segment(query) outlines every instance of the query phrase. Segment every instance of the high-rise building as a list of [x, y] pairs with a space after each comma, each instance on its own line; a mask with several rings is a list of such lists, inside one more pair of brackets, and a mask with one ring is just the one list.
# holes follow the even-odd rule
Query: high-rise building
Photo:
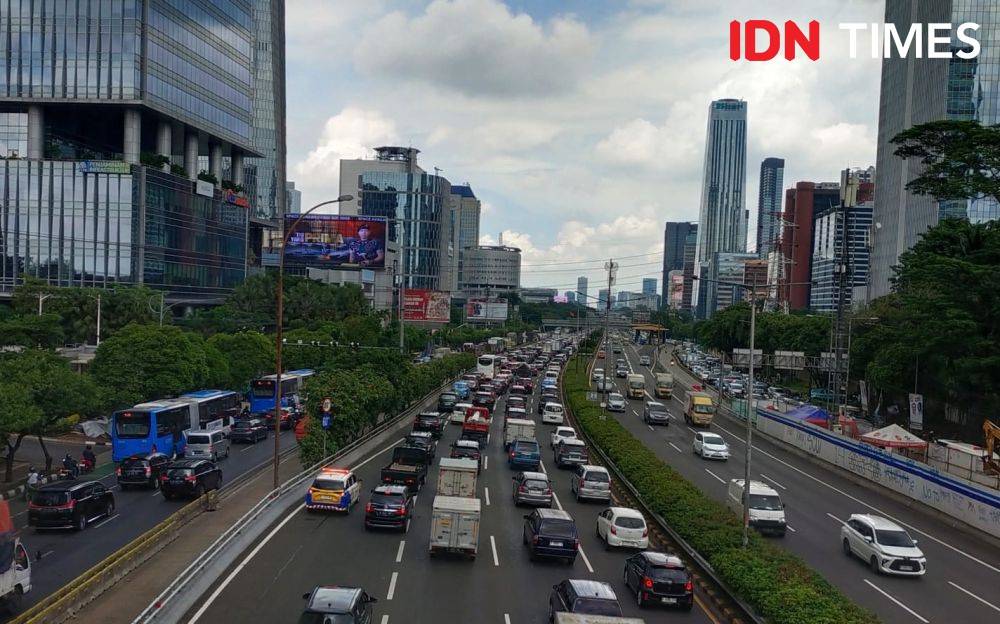
[[695, 301], [693, 298], [693, 289], [695, 270], [695, 264], [697, 241], [697, 223], [692, 226], [684, 240], [683, 249], [683, 283], [681, 309], [688, 312], [693, 311], [693, 305]]
[[463, 249], [461, 255], [460, 277], [458, 287], [461, 295], [467, 298], [480, 297], [495, 297], [519, 290], [520, 286], [521, 250], [515, 247], [503, 246], [476, 246]]
[[460, 250], [479, 245], [481, 208], [481, 202], [475, 195], [469, 184], [451, 186], [452, 206], [454, 218], [454, 233], [456, 245], [456, 249]]
[[[746, 251], [748, 214], [745, 205], [747, 107], [745, 100], [722, 99], [711, 102], [707, 128], [695, 268], [696, 275], [702, 275], [701, 271], [717, 252], [730, 253], [742, 253]], [[698, 303], [697, 316], [703, 317], [706, 310], [717, 308], [714, 302], [705, 300], [699, 292], [699, 282], [695, 280], [693, 297]]]
[[764, 259], [776, 244], [781, 232], [780, 226], [783, 184], [784, 159], [770, 157], [764, 159], [761, 164], [760, 171], [757, 222], [757, 238], [756, 247], [758, 256]]
[[642, 283], [642, 295], [657, 295], [657, 278], [643, 278]]
[[590, 306], [594, 302], [591, 302], [588, 296], [588, 278], [584, 276], [580, 276], [577, 280], [577, 292], [580, 303], [585, 306]]
[[[111, 287], [120, 284], [143, 284], [162, 290], [175, 300], [217, 301], [245, 278], [247, 267], [248, 198], [231, 188], [245, 185], [245, 160], [259, 157], [251, 133], [253, 18], [249, 3], [187, 0], [182, 11], [166, 1], [106, 0], [99, 2], [25, 2], [4, 3], [0, 18], [0, 153], [3, 264], [0, 270], [0, 290], [9, 291], [27, 274], [53, 285]], [[222, 175], [227, 160], [229, 176]]]
[[286, 157], [284, 97], [284, 3], [280, 0], [248, 0], [252, 16], [252, 50], [251, 55], [252, 101], [251, 133], [253, 146], [262, 157], [250, 159], [246, 162], [245, 186], [252, 205], [252, 218], [264, 225], [277, 226], [276, 220], [281, 214], [298, 212], [285, 204], [286, 198], [281, 191], [286, 183], [285, 161]]
[[697, 230], [697, 224], [685, 222], [666, 222], [664, 230], [662, 282], [665, 296], [669, 271], [684, 269], [684, 246], [689, 234]]
[[301, 191], [295, 188], [295, 181], [286, 181], [286, 209], [289, 213], [296, 214], [301, 213], [302, 207], [301, 205], [302, 195]]
[[571, 290], [567, 290], [564, 294], [568, 303], [576, 303], [576, 292]]
[[[1000, 124], [1000, 57], [995, 53], [1000, 46], [1000, 3], [983, 0], [886, 0], [885, 23], [895, 23], [898, 32], [907, 32], [911, 24], [941, 23], [959, 25], [970, 21], [980, 25], [976, 33], [982, 51], [977, 58], [929, 58], [926, 52], [921, 59], [912, 53], [903, 58], [885, 58], [882, 65], [876, 168], [873, 239], [868, 296], [869, 300], [889, 294], [893, 266], [898, 265], [899, 257], [919, 240], [920, 235], [942, 218], [957, 217], [979, 222], [1000, 218], [1000, 205], [992, 198], [938, 202], [934, 198], [911, 194], [904, 186], [919, 173], [920, 165], [915, 159], [905, 161], [895, 156], [891, 140], [899, 133], [916, 125], [942, 119], [975, 119], [986, 125]], [[948, 49], [949, 37], [943, 33], [939, 51], [955, 53], [957, 44]], [[949, 41], [958, 42], [953, 32]]]
[[747, 262], [757, 260], [756, 254], [740, 253], [729, 253], [717, 252], [706, 265], [707, 271], [707, 278], [702, 287], [706, 292], [705, 299], [711, 307], [707, 310], [706, 317], [710, 317], [714, 313], [744, 299], [747, 291], [744, 287]]
[[607, 306], [609, 299], [609, 289], [605, 288], [601, 288], [598, 293], [598, 310], [605, 310]]
[[791, 310], [804, 310], [809, 306], [813, 251], [815, 217], [840, 205], [840, 183], [826, 183], [798, 182], [794, 188], [786, 190], [783, 231], [780, 244], [781, 262], [779, 279], [778, 298], [782, 305]]

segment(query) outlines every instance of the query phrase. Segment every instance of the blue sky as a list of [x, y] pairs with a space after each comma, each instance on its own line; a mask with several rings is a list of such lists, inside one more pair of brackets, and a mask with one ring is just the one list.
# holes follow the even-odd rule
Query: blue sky
[[[488, 243], [499, 237], [524, 249], [524, 284], [570, 289], [579, 273], [596, 281], [604, 258], [650, 254], [628, 262], [619, 279], [621, 289], [638, 290], [642, 276], [658, 277], [664, 220], [697, 220], [707, 107], [712, 98], [745, 98], [749, 110], [747, 208], [755, 211], [759, 162], [768, 155], [786, 158], [785, 186], [799, 180], [836, 181], [840, 167], [874, 164], [880, 63], [870, 59], [849, 60], [837, 22], [880, 22], [883, 2], [860, 0], [810, 2], [687, 0], [297, 0], [288, 3], [288, 119], [289, 175], [303, 191], [306, 206], [337, 194], [337, 160], [367, 155], [375, 145], [393, 143], [419, 147], [424, 168], [440, 167], [452, 183], [469, 182], [484, 204], [482, 234]], [[751, 17], [822, 22], [823, 59], [750, 63], [728, 60], [727, 22]]]

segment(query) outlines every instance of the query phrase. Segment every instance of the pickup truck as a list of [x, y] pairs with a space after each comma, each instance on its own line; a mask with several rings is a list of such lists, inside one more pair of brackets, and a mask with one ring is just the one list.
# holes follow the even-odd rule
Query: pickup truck
[[466, 409], [464, 422], [462, 428], [463, 437], [478, 438], [485, 441], [488, 436], [491, 422], [490, 411], [484, 407], [473, 406]]
[[385, 484], [405, 485], [412, 493], [420, 490], [425, 480], [431, 460], [431, 456], [427, 449], [415, 447], [398, 447], [394, 449], [391, 463], [381, 470], [381, 482]]

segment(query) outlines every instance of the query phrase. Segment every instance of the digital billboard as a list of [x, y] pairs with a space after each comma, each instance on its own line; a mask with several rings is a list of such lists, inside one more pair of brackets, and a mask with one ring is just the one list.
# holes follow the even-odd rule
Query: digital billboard
[[403, 316], [405, 321], [415, 321], [448, 323], [450, 319], [450, 292], [419, 289], [404, 289]]
[[494, 299], [477, 298], [473, 299], [469, 299], [466, 304], [466, 320], [469, 322], [490, 322], [495, 321], [502, 322], [507, 320], [508, 316], [508, 304], [506, 300], [500, 299]]
[[[322, 268], [359, 269], [384, 269], [385, 263], [387, 223], [383, 217], [362, 217], [347, 215], [315, 214], [304, 217], [295, 228], [285, 249], [285, 265]], [[285, 233], [289, 230], [298, 218], [299, 214], [286, 214], [284, 220]]]

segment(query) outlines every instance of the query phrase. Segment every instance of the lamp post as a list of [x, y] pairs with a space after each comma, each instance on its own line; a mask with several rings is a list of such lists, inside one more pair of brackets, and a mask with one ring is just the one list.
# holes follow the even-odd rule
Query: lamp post
[[872, 322], [876, 322], [880, 320], [878, 317], [862, 317], [858, 318], [852, 317], [848, 317], [848, 333], [847, 354], [847, 358], [844, 389], [845, 405], [849, 402], [850, 364], [851, 360], [852, 336], [852, 326], [854, 321]]
[[38, 293], [38, 316], [41, 316], [43, 313], [43, 301], [55, 295], [52, 294], [48, 294]]
[[353, 195], [342, 195], [336, 199], [326, 201], [315, 205], [305, 212], [300, 214], [284, 234], [279, 255], [279, 262], [276, 292], [276, 340], [275, 381], [274, 432], [273, 477], [273, 486], [275, 490], [279, 487], [279, 463], [282, 384], [283, 308], [283, 277], [286, 247], [291, 235], [302, 219], [323, 206], [353, 200]]

